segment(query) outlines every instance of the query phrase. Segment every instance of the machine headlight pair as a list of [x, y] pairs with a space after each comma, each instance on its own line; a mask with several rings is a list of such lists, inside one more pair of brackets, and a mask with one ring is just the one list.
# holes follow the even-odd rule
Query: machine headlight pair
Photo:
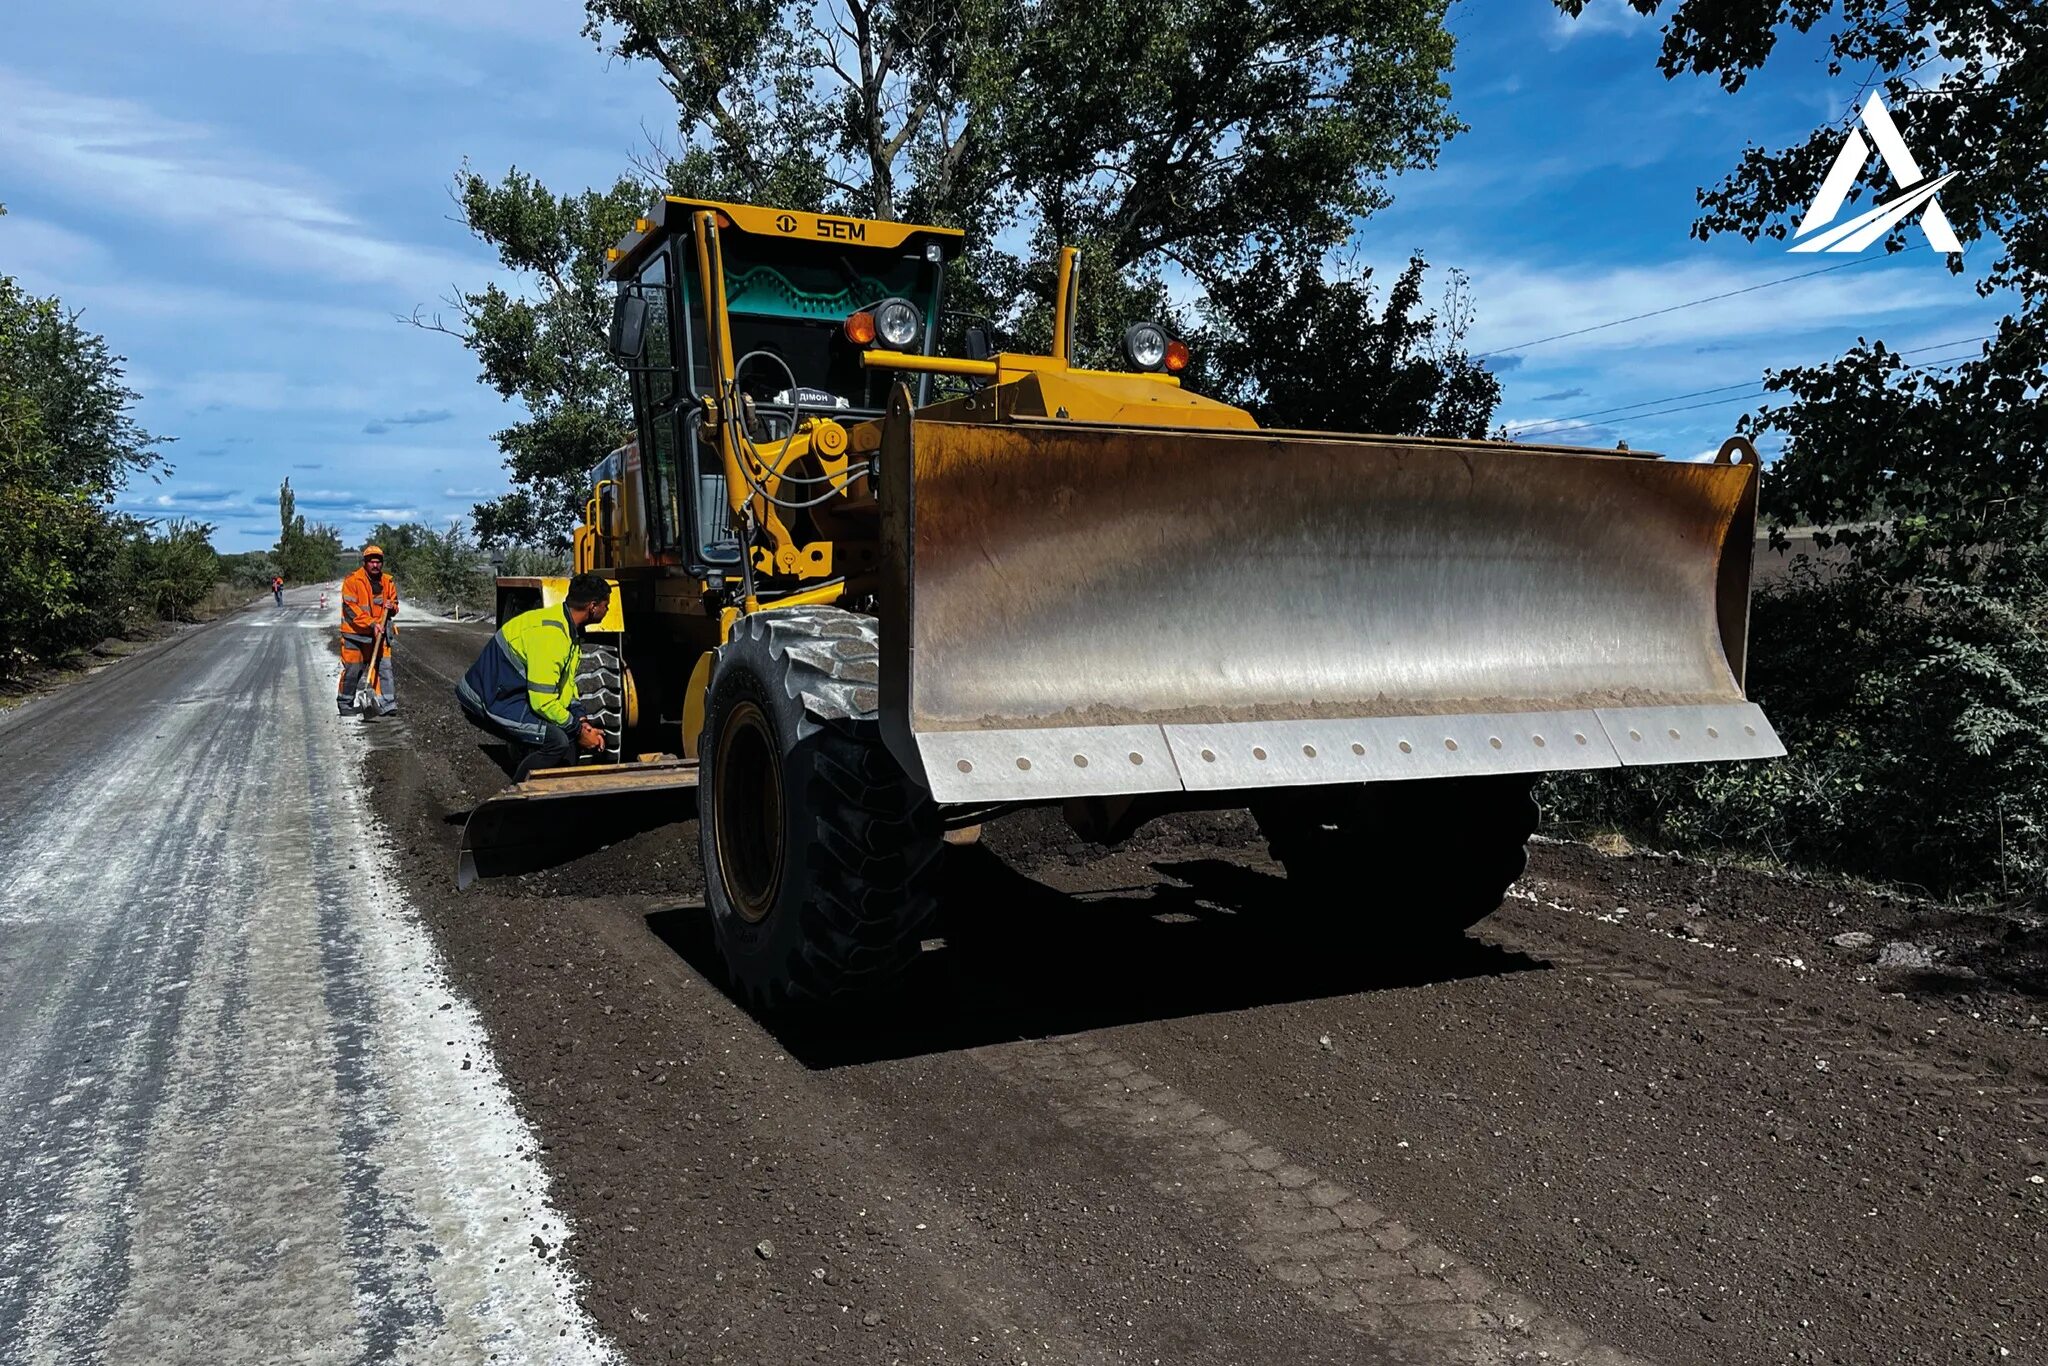
[[1140, 371], [1165, 371], [1176, 374], [1185, 369], [1191, 357], [1184, 342], [1170, 337], [1162, 326], [1154, 322], [1140, 322], [1127, 329], [1122, 342], [1122, 349], [1127, 362]]
[[873, 345], [877, 340], [894, 350], [906, 350], [916, 342], [921, 332], [922, 318], [916, 306], [901, 297], [890, 297], [849, 316], [844, 326], [845, 333], [849, 340], [862, 347]]

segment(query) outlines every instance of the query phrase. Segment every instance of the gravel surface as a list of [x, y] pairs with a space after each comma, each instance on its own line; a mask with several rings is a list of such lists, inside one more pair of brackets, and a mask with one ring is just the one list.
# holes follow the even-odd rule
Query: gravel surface
[[533, 1260], [529, 1244], [562, 1226], [476, 1015], [438, 972], [436, 953], [372, 850], [370, 804], [355, 782], [362, 728], [334, 715], [335, 623], [308, 588], [191, 632], [12, 714], [0, 734], [0, 1366], [89, 1363], [543, 1362], [582, 1366], [608, 1361], [560, 1267]]
[[1726, 1363], [2040, 1361], [2048, 1331], [2048, 1055], [2041, 924], [2021, 914], [1966, 913], [1783, 877], [1543, 842], [1510, 901], [1466, 940], [1425, 960], [1332, 952], [1297, 908], [1247, 820], [1211, 815], [1156, 823], [1115, 852], [1082, 846], [1042, 812], [1010, 818], [950, 857], [949, 916], [894, 1009], [831, 1029], [771, 1031], [727, 997], [702, 913], [692, 823], [644, 833], [560, 869], [453, 893], [454, 849], [466, 808], [504, 780], [445, 697], [486, 635], [452, 626], [407, 636], [408, 720], [366, 759], [392, 862], [484, 1025], [576, 1238], [532, 1251], [580, 1273], [587, 1311], [632, 1361], [1304, 1362], [1574, 1360]]

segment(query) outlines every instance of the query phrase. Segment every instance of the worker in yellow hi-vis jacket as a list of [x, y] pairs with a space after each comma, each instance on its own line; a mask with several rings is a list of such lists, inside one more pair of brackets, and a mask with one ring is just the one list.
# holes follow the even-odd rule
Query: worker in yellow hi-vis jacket
[[580, 574], [571, 579], [562, 604], [525, 612], [508, 620], [487, 645], [457, 686], [458, 701], [471, 723], [510, 742], [520, 759], [514, 780], [523, 781], [531, 769], [572, 765], [578, 753], [603, 747], [603, 733], [585, 718], [576, 690], [582, 628], [608, 610], [611, 584], [599, 575]]

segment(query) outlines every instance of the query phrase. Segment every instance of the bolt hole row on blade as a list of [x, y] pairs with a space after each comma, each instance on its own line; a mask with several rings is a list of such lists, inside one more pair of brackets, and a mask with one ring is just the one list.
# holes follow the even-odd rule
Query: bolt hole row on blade
[[936, 797], [942, 801], [1047, 798], [1091, 794], [1433, 778], [1476, 772], [1536, 772], [1575, 768], [1750, 758], [1783, 752], [1752, 704], [1730, 704], [1560, 712], [1150, 726], [1142, 725], [921, 733], [917, 738]]

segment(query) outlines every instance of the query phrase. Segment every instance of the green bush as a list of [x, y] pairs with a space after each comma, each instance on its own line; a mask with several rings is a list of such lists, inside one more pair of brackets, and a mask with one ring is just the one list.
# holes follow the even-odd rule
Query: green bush
[[496, 573], [506, 577], [542, 577], [565, 576], [571, 573], [571, 561], [566, 551], [523, 544], [514, 544], [501, 548], [495, 559]]
[[128, 607], [123, 542], [129, 524], [112, 513], [109, 506], [130, 475], [160, 466], [156, 440], [134, 424], [129, 411], [136, 396], [122, 384], [121, 359], [55, 300], [30, 296], [11, 278], [0, 276], [0, 677], [16, 676], [35, 660], [68, 654], [119, 630]]
[[120, 629], [123, 605], [117, 532], [101, 504], [85, 495], [40, 489], [22, 483], [0, 480], [0, 678], [16, 676], [37, 659], [57, 657], [91, 645]]
[[219, 556], [221, 580], [237, 588], [269, 590], [272, 579], [280, 573], [279, 561], [272, 551], [251, 551]]
[[220, 577], [220, 560], [210, 543], [211, 525], [176, 519], [159, 532], [153, 524], [133, 523], [122, 547], [122, 569], [126, 598], [141, 610], [163, 621], [192, 621], [194, 609], [207, 599]]
[[1916, 885], [1941, 895], [2048, 896], [2048, 599], [2021, 606], [1972, 586], [1934, 580], [1896, 587], [1876, 571], [1853, 566], [1824, 575], [1805, 573], [1759, 594], [1754, 605], [1749, 687], [1787, 743], [1788, 757], [1771, 763], [1626, 769], [1558, 776], [1547, 783], [1546, 804], [1554, 819], [1620, 828], [1683, 850], [1731, 844], [1791, 862]]
[[485, 554], [462, 535], [459, 524], [452, 522], [445, 530], [437, 531], [420, 523], [380, 524], [371, 539], [385, 550], [387, 568], [398, 580], [401, 593], [410, 600], [479, 613], [489, 612], [495, 601], [493, 568]]

